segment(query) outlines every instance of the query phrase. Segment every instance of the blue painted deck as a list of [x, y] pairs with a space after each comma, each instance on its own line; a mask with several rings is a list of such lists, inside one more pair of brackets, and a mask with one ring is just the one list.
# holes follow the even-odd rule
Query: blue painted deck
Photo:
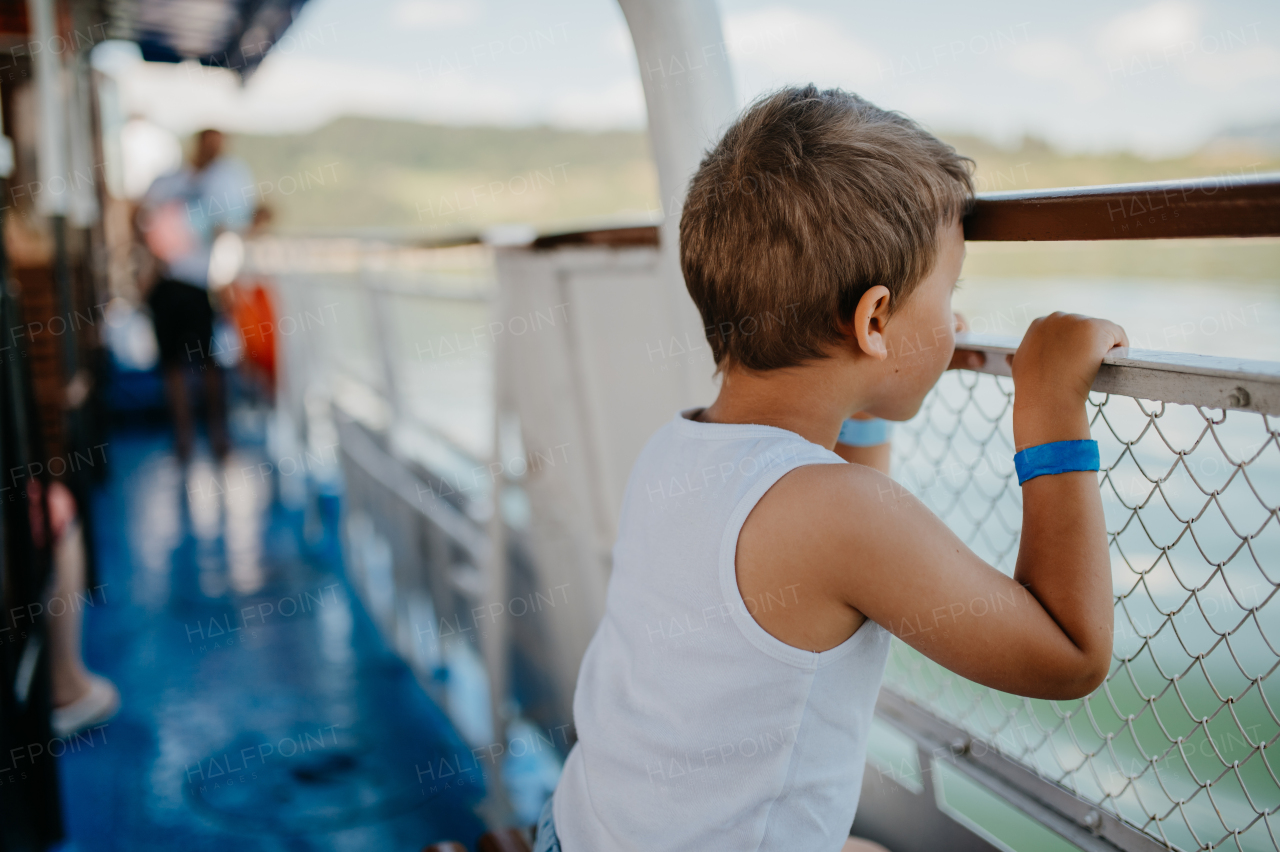
[[220, 474], [209, 460], [198, 460], [183, 474], [171, 453], [166, 430], [135, 428], [113, 434], [107, 448], [110, 476], [95, 498], [93, 520], [100, 588], [86, 613], [84, 646], [88, 667], [114, 680], [122, 695], [122, 710], [107, 726], [75, 739], [59, 762], [69, 850], [418, 850], [426, 843], [450, 837], [472, 845], [484, 828], [473, 809], [484, 793], [473, 772], [453, 784], [420, 784], [418, 769], [471, 753], [441, 710], [428, 698], [406, 666], [386, 647], [343, 576], [332, 500], [327, 518], [285, 509], [275, 497], [279, 472], [261, 474], [262, 449], [238, 449]]

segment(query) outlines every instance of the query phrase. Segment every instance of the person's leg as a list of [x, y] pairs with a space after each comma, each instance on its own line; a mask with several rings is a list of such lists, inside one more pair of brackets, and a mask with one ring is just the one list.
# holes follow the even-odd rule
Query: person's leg
[[51, 720], [54, 736], [64, 737], [110, 718], [119, 707], [119, 693], [111, 682], [88, 671], [84, 664], [81, 651], [83, 612], [86, 601], [94, 603], [94, 591], [85, 594], [85, 556], [83, 532], [76, 514], [74, 498], [61, 483], [52, 483], [48, 499], [50, 528], [54, 537], [53, 554], [53, 584], [50, 596], [45, 603], [49, 641], [52, 703], [54, 708]]
[[200, 371], [204, 388], [209, 440], [213, 454], [218, 461], [224, 460], [230, 449], [227, 425], [225, 384], [223, 373], [214, 357], [214, 337], [215, 315], [209, 292], [200, 288], [188, 287], [184, 291], [187, 302], [185, 311], [187, 339], [186, 348], [190, 362]]
[[52, 702], [55, 707], [68, 705], [85, 696], [90, 690], [89, 674], [80, 657], [82, 613], [77, 607], [76, 593], [80, 592], [83, 598], [85, 575], [85, 560], [82, 534], [78, 520], [72, 520], [65, 528], [55, 542], [53, 555], [54, 583], [51, 596], [47, 603], [51, 666]]
[[186, 386], [186, 372], [191, 361], [189, 341], [193, 338], [188, 329], [190, 322], [190, 299], [186, 292], [189, 286], [169, 279], [161, 278], [153, 286], [148, 298], [160, 356], [161, 371], [164, 379], [167, 401], [175, 431], [175, 451], [182, 464], [190, 459], [194, 445], [194, 422]]
[[194, 423], [186, 385], [186, 370], [179, 364], [166, 364], [163, 369], [169, 406], [175, 430], [175, 450], [180, 462], [185, 463], [191, 458], [194, 442]]
[[220, 462], [228, 455], [230, 447], [227, 423], [225, 389], [222, 369], [210, 358], [203, 368], [210, 443], [215, 456]]

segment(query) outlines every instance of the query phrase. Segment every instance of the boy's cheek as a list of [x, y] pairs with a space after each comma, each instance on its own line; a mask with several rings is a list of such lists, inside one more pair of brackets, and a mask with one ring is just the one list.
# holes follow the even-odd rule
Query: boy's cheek
[[940, 347], [932, 352], [924, 352], [901, 358], [894, 366], [890, 398], [883, 412], [871, 412], [884, 419], [902, 422], [911, 419], [919, 412], [926, 397], [936, 384], [946, 366], [946, 362], [938, 363], [937, 354], [943, 351]]
[[934, 366], [938, 372], [934, 380], [935, 382], [951, 364], [954, 357], [956, 345], [956, 330], [954, 324], [935, 326], [933, 332], [935, 355]]
[[876, 416], [889, 421], [902, 422], [910, 420], [919, 413], [927, 396], [928, 388], [921, 392], [913, 388], [910, 394], [905, 393], [897, 394], [882, 407], [870, 412]]

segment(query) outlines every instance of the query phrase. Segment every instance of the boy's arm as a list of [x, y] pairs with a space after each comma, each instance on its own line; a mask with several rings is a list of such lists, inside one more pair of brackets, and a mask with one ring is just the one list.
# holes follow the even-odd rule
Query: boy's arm
[[[816, 599], [836, 600], [880, 624], [929, 657], [965, 677], [1000, 690], [1040, 698], [1074, 698], [1090, 693], [1106, 677], [1111, 656], [1112, 600], [1108, 545], [1095, 472], [1076, 472], [1037, 477], [1024, 485], [1022, 539], [1014, 579], [986, 564], [916, 498], [881, 473], [858, 465], [814, 465], [793, 470], [766, 493], [749, 520], [752, 546], [768, 549], [750, 561], [804, 581]], [[1126, 343], [1122, 329], [1107, 322], [1056, 314], [1035, 322], [1014, 358], [1015, 395], [1014, 426], [1017, 449], [1052, 441], [1089, 438], [1085, 399], [1105, 351]]]

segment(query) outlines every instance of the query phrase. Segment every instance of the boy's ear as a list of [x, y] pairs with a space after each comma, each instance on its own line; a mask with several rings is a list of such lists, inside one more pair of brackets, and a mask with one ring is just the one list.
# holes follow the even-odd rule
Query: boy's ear
[[890, 291], [884, 285], [877, 285], [868, 289], [861, 297], [855, 309], [852, 319], [852, 331], [862, 352], [878, 360], [884, 361], [888, 356], [888, 344], [886, 332], [891, 296]]

